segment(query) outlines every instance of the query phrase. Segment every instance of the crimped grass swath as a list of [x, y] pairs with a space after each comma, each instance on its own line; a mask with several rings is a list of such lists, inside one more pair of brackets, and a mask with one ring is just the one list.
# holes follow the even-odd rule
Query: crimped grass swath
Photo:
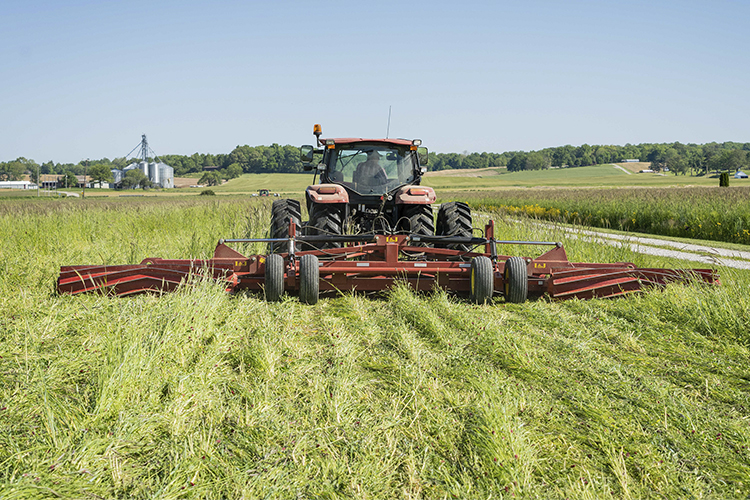
[[[217, 284], [198, 282], [175, 293], [119, 299], [103, 296], [55, 296], [52, 287], [60, 263], [135, 262], [147, 256], [186, 257], [209, 255], [218, 238], [266, 232], [270, 200], [231, 199], [46, 206], [1, 216], [0, 299], [0, 497], [7, 498], [453, 498], [745, 498], [750, 490], [749, 362], [748, 273], [722, 269], [722, 287], [674, 286], [621, 300], [550, 302], [542, 300], [521, 305], [472, 305], [443, 292], [419, 294], [401, 286], [379, 298], [348, 294], [305, 307], [293, 298], [272, 305], [253, 295], [228, 296]], [[499, 223], [498, 232], [509, 238], [562, 239], [575, 260], [630, 260], [642, 265], [669, 265], [617, 249], [601, 249], [538, 227]]]

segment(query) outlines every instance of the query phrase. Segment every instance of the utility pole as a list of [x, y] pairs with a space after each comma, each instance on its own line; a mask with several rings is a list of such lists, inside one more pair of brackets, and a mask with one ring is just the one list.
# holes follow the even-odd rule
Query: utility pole
[[41, 182], [40, 173], [40, 167], [41, 166], [37, 165], [37, 197], [41, 196], [40, 195], [40, 186]]
[[87, 177], [87, 169], [89, 160], [88, 158], [85, 162], [84, 167], [84, 174], [83, 185], [82, 198], [85, 198], [85, 192]]

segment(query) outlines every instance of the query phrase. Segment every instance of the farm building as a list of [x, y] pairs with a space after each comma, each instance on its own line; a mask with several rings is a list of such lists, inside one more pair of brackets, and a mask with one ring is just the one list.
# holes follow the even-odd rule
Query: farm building
[[734, 178], [737, 179], [741, 179], [748, 178], [748, 174], [745, 173], [741, 171], [739, 171], [734, 174]]
[[0, 181], [0, 189], [36, 189], [37, 185], [29, 181]]

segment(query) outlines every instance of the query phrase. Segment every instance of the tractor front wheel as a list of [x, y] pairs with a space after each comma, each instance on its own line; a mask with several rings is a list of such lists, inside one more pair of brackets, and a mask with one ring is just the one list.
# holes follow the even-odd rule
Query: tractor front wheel
[[506, 302], [513, 303], [522, 303], [526, 301], [528, 294], [528, 284], [527, 265], [524, 259], [519, 257], [511, 257], [505, 262], [504, 275], [504, 292]]

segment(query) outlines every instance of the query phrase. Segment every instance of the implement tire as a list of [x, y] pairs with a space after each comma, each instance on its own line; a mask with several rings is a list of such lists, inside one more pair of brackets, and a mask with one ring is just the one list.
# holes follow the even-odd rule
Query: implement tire
[[506, 261], [503, 275], [504, 281], [504, 289], [505, 301], [511, 303], [522, 303], [526, 301], [528, 296], [528, 284], [527, 265], [524, 259], [517, 257], [511, 257]]
[[317, 303], [319, 299], [319, 260], [316, 255], [308, 254], [301, 256], [299, 266], [300, 287], [299, 298], [302, 303], [313, 305]]
[[[401, 205], [401, 212], [397, 227], [399, 232], [422, 236], [433, 236], [435, 232], [432, 205], [418, 205]], [[414, 243], [412, 246], [431, 246], [431, 243], [423, 243]]]
[[471, 300], [477, 304], [483, 304], [491, 300], [494, 292], [494, 271], [492, 261], [487, 257], [483, 256], [475, 257], [471, 260]]
[[282, 256], [278, 254], [271, 254], [266, 256], [265, 279], [264, 291], [266, 301], [271, 302], [275, 302], [280, 300], [284, 292], [284, 260]]
[[[272, 208], [270, 235], [271, 238], [288, 238], [289, 234], [289, 220], [292, 219], [296, 225], [301, 235], [301, 222], [300, 201], [292, 199], [281, 199], [273, 201]], [[277, 242], [275, 243], [269, 243], [269, 253], [283, 253], [288, 251], [288, 242]]]
[[[310, 208], [310, 218], [306, 230], [306, 235], [339, 235], [343, 234], [343, 229], [345, 213], [345, 204], [318, 204], [313, 204]], [[325, 243], [308, 243], [309, 247], [315, 249], [338, 248], [343, 244], [336, 242], [327, 242]]]
[[[471, 238], [473, 236], [472, 229], [472, 219], [470, 207], [466, 203], [460, 202], [449, 202], [441, 204], [437, 217], [436, 231], [436, 235], [441, 236], [450, 236]], [[448, 248], [467, 252], [471, 250], [470, 245], [460, 244], [440, 244], [440, 248]]]

